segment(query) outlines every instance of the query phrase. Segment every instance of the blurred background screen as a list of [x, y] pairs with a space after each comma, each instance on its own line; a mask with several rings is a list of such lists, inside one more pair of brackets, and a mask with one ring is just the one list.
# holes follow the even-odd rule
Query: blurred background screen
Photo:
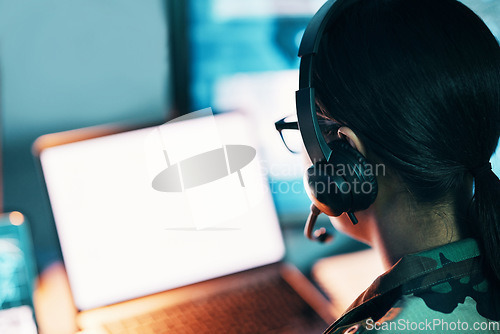
[[302, 183], [302, 177], [305, 164], [303, 157], [292, 154], [285, 149], [279, 136], [274, 127], [274, 121], [295, 113], [295, 91], [298, 87], [298, 75], [299, 59], [297, 55], [301, 37], [310, 18], [323, 4], [324, 0], [260, 0], [249, 2], [239, 2], [228, 0], [202, 0], [189, 3], [190, 21], [191, 75], [190, 90], [194, 110], [210, 104], [215, 110], [241, 110], [253, 116], [255, 129], [259, 136], [274, 199], [282, 222], [302, 224], [308, 214], [310, 205]]

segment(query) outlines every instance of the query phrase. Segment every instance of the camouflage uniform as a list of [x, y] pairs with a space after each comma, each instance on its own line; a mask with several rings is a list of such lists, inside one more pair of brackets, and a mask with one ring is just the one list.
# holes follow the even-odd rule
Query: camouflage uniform
[[485, 278], [481, 269], [481, 259], [478, 245], [474, 239], [466, 239], [430, 250], [405, 256], [390, 270], [376, 279], [372, 284], [325, 333], [500, 333], [500, 313], [498, 307], [498, 294]]

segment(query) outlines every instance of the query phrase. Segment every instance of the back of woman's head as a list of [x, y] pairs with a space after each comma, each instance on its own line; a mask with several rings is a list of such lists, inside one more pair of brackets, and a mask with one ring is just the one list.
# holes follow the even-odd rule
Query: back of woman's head
[[[497, 146], [500, 133], [500, 48], [497, 41], [482, 21], [472, 12], [456, 0], [360, 0], [345, 9], [340, 17], [328, 27], [322, 38], [314, 69], [314, 83], [317, 103], [323, 114], [351, 128], [362, 140], [370, 157], [381, 161], [400, 179], [416, 202], [430, 204], [453, 200], [471, 178], [471, 171], [487, 164]], [[496, 259], [500, 243], [500, 185], [497, 177], [491, 172], [476, 178], [474, 200], [471, 207], [470, 227], [484, 251], [488, 269], [500, 280], [500, 260]]]

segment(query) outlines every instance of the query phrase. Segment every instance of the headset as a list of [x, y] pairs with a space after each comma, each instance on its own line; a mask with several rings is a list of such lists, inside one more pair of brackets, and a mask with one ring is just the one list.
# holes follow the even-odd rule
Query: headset
[[313, 232], [317, 217], [322, 213], [336, 217], [346, 212], [353, 224], [358, 223], [354, 212], [368, 208], [375, 201], [378, 191], [377, 180], [364, 156], [344, 140], [338, 140], [327, 142], [320, 127], [316, 113], [315, 92], [313, 85], [313, 66], [323, 33], [340, 15], [345, 9], [360, 0], [328, 0], [319, 10], [310, 21], [304, 33], [299, 49], [300, 64], [299, 81], [299, 89], [296, 93], [296, 106], [299, 128], [306, 151], [313, 164], [306, 172], [304, 176], [304, 182], [307, 193], [312, 202], [310, 213], [305, 226], [304, 233], [309, 239], [321, 242], [331, 241], [332, 237], [324, 227]]

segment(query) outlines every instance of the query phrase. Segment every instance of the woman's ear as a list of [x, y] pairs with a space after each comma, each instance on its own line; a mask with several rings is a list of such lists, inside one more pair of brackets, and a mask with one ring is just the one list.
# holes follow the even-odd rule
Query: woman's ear
[[366, 156], [366, 151], [364, 146], [359, 138], [349, 127], [343, 126], [338, 129], [338, 134], [339, 138], [340, 138], [347, 141], [351, 146], [357, 150], [364, 156]]

